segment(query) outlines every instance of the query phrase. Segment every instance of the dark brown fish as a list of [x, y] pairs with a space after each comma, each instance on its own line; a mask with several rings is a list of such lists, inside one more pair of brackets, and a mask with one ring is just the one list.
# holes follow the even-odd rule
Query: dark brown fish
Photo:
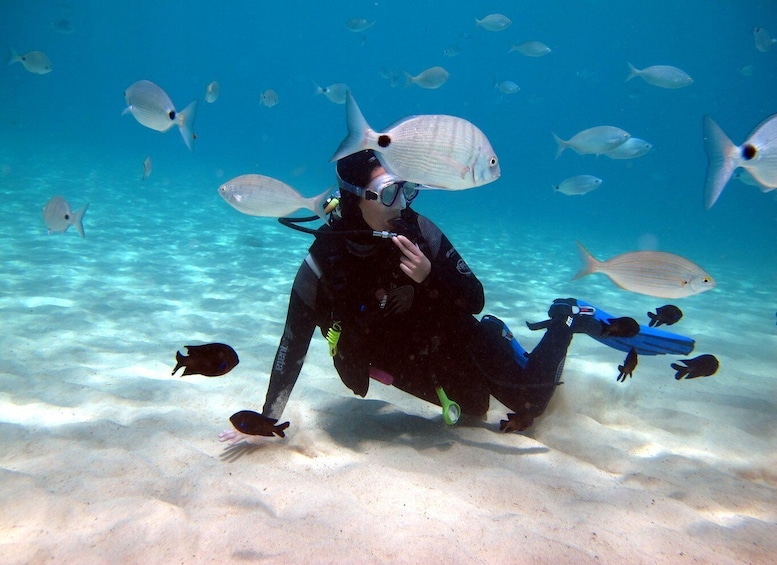
[[633, 377], [633, 372], [638, 363], [638, 355], [636, 350], [632, 346], [625, 359], [623, 365], [617, 366], [620, 373], [617, 379], [618, 382], [625, 382], [626, 377]]
[[507, 433], [508, 432], [520, 432], [529, 428], [533, 423], [533, 418], [527, 414], [520, 416], [515, 413], [508, 413], [507, 416], [508, 420], [500, 420], [500, 431]]
[[180, 352], [176, 352], [176, 359], [177, 363], [172, 373], [174, 375], [179, 368], [184, 367], [184, 371], [181, 376], [196, 374], [212, 377], [224, 375], [234, 368], [239, 362], [238, 356], [231, 346], [220, 343], [212, 343], [203, 345], [190, 345], [184, 346], [189, 356], [183, 356]]
[[640, 331], [640, 327], [638, 322], [632, 318], [628, 317], [622, 317], [618, 318], [609, 318], [605, 326], [602, 331], [602, 336], [619, 337], [623, 337], [627, 338], [636, 336]]
[[650, 317], [649, 327], [657, 327], [663, 324], [672, 325], [681, 319], [683, 315], [681, 310], [676, 306], [670, 304], [657, 308], [655, 314], [649, 312], [646, 314]]
[[[675, 379], [679, 380], [684, 378], [688, 379], [707, 376], [710, 376], [716, 373], [719, 367], [719, 362], [715, 356], [708, 354], [704, 354], [692, 359], [679, 360], [677, 363], [672, 363], [671, 367], [676, 370]], [[683, 362], [685, 365], [678, 364]]]
[[274, 433], [280, 437], [285, 437], [284, 430], [290, 426], [289, 421], [276, 425], [277, 419], [266, 417], [254, 411], [245, 410], [235, 413], [230, 417], [230, 421], [237, 430], [245, 434], [272, 437]]

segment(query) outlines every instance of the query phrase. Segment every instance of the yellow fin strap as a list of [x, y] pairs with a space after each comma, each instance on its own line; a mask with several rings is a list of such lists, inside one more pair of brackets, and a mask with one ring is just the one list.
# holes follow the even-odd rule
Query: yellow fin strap
[[337, 350], [337, 345], [339, 341], [342, 329], [339, 322], [334, 322], [327, 332], [326, 339], [329, 345], [329, 353], [332, 358], [335, 355]]

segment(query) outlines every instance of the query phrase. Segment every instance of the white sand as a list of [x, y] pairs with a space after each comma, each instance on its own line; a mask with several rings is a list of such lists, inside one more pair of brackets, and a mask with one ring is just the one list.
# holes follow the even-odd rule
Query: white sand
[[[3, 225], [0, 369], [0, 563], [113, 563], [298, 562], [769, 563], [777, 551], [777, 387], [773, 374], [777, 344], [768, 279], [745, 286], [735, 270], [718, 277], [721, 289], [680, 302], [686, 316], [676, 329], [698, 338], [697, 353], [714, 353], [722, 362], [718, 376], [677, 383], [668, 364], [676, 358], [642, 358], [633, 379], [621, 385], [615, 378], [624, 355], [584, 337], [574, 338], [562, 385], [545, 416], [525, 435], [498, 433], [505, 410], [494, 401], [487, 421], [446, 428], [437, 408], [374, 382], [366, 400], [351, 396], [333, 371], [322, 338], [317, 335], [284, 418], [291, 422], [286, 440], [261, 438], [258, 446], [227, 447], [216, 440], [232, 412], [262, 407], [271, 362], [282, 327], [291, 279], [309, 241], [264, 221], [239, 217], [206, 191], [207, 209], [171, 221], [165, 193], [138, 193], [144, 204], [127, 207], [94, 187], [72, 202], [91, 201], [84, 241], [75, 234], [47, 237], [37, 216], [40, 194], [13, 201], [15, 222]], [[512, 239], [499, 233], [483, 247], [481, 233], [448, 232], [486, 286], [489, 311], [505, 319], [529, 349], [540, 339], [522, 321], [542, 319], [552, 297], [578, 295], [617, 313], [638, 316], [664, 302], [623, 292], [600, 276], [569, 283], [576, 264], [551, 272], [548, 257], [575, 258], [570, 239], [527, 241], [517, 257]], [[241, 364], [223, 378], [171, 377], [175, 351], [186, 343], [227, 342], [239, 352]], [[498, 263], [509, 248], [518, 267]]]

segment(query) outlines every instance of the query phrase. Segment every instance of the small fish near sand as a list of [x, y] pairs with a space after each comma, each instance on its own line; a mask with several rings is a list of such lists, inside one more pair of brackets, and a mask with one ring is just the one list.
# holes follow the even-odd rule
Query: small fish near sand
[[152, 171], [152, 160], [150, 156], [147, 156], [143, 162], [143, 171], [141, 181], [146, 180], [150, 175]]
[[71, 211], [70, 204], [62, 196], [53, 196], [43, 208], [43, 218], [48, 230], [49, 234], [66, 232], [68, 228], [72, 225], [83, 239], [85, 236], [83, 225], [83, 218], [90, 204], [86, 204], [81, 208], [74, 212]]
[[625, 359], [623, 365], [618, 365], [619, 374], [617, 380], [619, 382], [625, 382], [627, 377], [633, 377], [633, 372], [638, 364], [638, 355], [636, 350], [632, 346]]
[[742, 145], [736, 146], [710, 116], [704, 116], [703, 121], [704, 146], [708, 161], [704, 190], [704, 207], [708, 210], [714, 205], [736, 169], [742, 167], [753, 177], [763, 192], [768, 192], [777, 188], [777, 113], [762, 122], [750, 135]]
[[424, 185], [428, 188], [451, 190], [461, 190], [485, 185], [498, 179], [501, 173], [498, 159], [487, 137], [477, 126], [462, 118], [446, 115], [416, 115], [399, 120], [383, 132], [374, 131], [366, 121], [352, 94], [348, 90], [346, 104], [346, 115], [348, 134], [329, 161], [335, 161], [364, 149], [373, 149], [378, 159], [387, 171], [407, 181]]
[[647, 314], [650, 319], [649, 327], [658, 327], [663, 324], [672, 325], [680, 320], [684, 314], [682, 312], [677, 306], [669, 304], [671, 305], [665, 305], [656, 309], [656, 313], [648, 312]]
[[198, 100], [193, 100], [182, 112], [177, 112], [171, 100], [165, 91], [151, 81], [145, 80], [140, 80], [129, 86], [125, 92], [125, 100], [128, 106], [123, 110], [122, 115], [130, 113], [141, 125], [163, 133], [177, 125], [187, 147], [191, 151], [196, 137], [193, 130]]
[[209, 377], [221, 376], [232, 370], [239, 362], [237, 354], [233, 348], [223, 343], [212, 343], [203, 345], [185, 345], [188, 355], [187, 357], [176, 351], [176, 365], [172, 372], [173, 376], [181, 367], [185, 368], [181, 376], [198, 374]]
[[218, 190], [220, 196], [230, 205], [237, 210], [247, 215], [262, 217], [284, 217], [302, 208], [314, 211], [325, 223], [329, 223], [325, 211], [326, 201], [331, 192], [330, 188], [316, 197], [306, 198], [292, 187], [276, 179], [258, 174], [246, 174], [234, 178], [221, 185]]
[[699, 266], [683, 257], [666, 252], [642, 251], [625, 253], [602, 262], [594, 258], [581, 243], [577, 242], [583, 266], [572, 280], [594, 273], [603, 273], [622, 289], [659, 298], [682, 298], [710, 290], [716, 286], [715, 280]]
[[671, 366], [676, 372], [675, 377], [676, 380], [687, 379], [710, 376], [716, 373], [719, 367], [719, 361], [715, 356], [708, 354], [704, 354], [695, 358], [680, 360], [676, 363], [672, 363]]
[[230, 421], [237, 430], [245, 434], [252, 435], [259, 435], [272, 438], [274, 434], [282, 438], [285, 438], [284, 430], [288, 428], [290, 423], [286, 422], [276, 425], [277, 419], [266, 417], [254, 411], [245, 410], [235, 413], [230, 417]]

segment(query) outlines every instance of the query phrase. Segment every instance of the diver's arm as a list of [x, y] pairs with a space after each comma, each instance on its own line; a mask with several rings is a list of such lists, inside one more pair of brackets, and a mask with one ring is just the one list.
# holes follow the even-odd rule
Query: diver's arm
[[262, 414], [267, 417], [278, 419], [281, 415], [299, 375], [313, 334], [316, 327], [313, 310], [307, 306], [296, 290], [292, 290], [285, 327], [274, 359]]

